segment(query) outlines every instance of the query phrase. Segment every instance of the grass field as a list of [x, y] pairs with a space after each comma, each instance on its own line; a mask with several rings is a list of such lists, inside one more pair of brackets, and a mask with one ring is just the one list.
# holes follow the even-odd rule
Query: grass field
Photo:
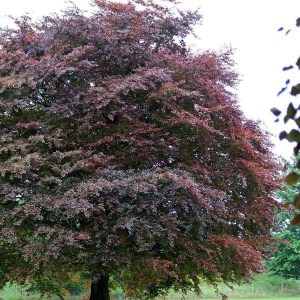
[[[280, 297], [278, 298], [229, 298], [229, 300], [242, 300], [240, 299], [245, 300], [272, 300], [270, 299], [279, 300], [300, 300], [300, 297]], [[212, 300], [220, 300], [220, 298], [216, 298], [214, 299], [209, 299]], [[201, 298], [204, 299], [206, 298]]]
[[[228, 300], [273, 300], [271, 299], [278, 300], [300, 300], [300, 296], [298, 297], [279, 297], [273, 298], [275, 297], [259, 298], [261, 297], [253, 298], [233, 298], [229, 297]], [[208, 300], [220, 300], [221, 298], [222, 297], [216, 298], [203, 298], [197, 297], [199, 298], [183, 298], [186, 300], [195, 300], [199, 299]], [[170, 300], [172, 300], [171, 298]]]
[[[28, 296], [20, 294], [20, 292], [16, 292], [15, 290], [11, 290], [4, 292], [0, 292], [0, 299], [7, 300], [36, 300], [40, 299], [40, 295], [34, 295]], [[241, 297], [237, 298], [229, 297], [229, 300], [272, 300], [270, 299], [279, 300], [300, 300], [300, 296], [298, 297], [263, 297], [265, 298], [259, 297], [255, 297], [247, 298]], [[179, 299], [194, 300], [200, 299], [207, 300], [219, 300], [222, 298], [218, 298], [196, 297], [198, 296], [192, 297], [189, 296], [184, 298], [180, 297], [181, 298], [173, 297], [168, 297], [168, 300], [175, 300]], [[71, 296], [64, 298], [67, 300], [80, 300], [87, 299], [86, 297], [82, 296]], [[44, 297], [46, 298], [41, 298], [43, 299], [54, 300], [58, 300], [58, 297], [54, 297], [48, 298]], [[127, 298], [119, 298], [112, 297], [112, 300], [116, 299], [118, 300], [125, 299]]]
[[[58, 300], [58, 297], [44, 298], [40, 298], [40, 295], [34, 295], [28, 296], [24, 294], [22, 294], [20, 290], [16, 287], [11, 287], [1, 291], [0, 292], [0, 299], [7, 300], [37, 300], [39, 299]], [[241, 297], [238, 298], [234, 297], [229, 297], [229, 300], [272, 300], [270, 299], [279, 300], [300, 300], [300, 296], [298, 297], [276, 297], [272, 296], [274, 297], [251, 297], [247, 298]], [[196, 300], [200, 299], [207, 300], [219, 300], [222, 298], [201, 297], [194, 295], [188, 295], [184, 297], [177, 295], [173, 295], [171, 294], [168, 298], [168, 300], [183, 300], [181, 299], [190, 300]], [[81, 296], [68, 296], [70, 297], [65, 297], [66, 300], [83, 300], [87, 299], [87, 297]], [[127, 298], [119, 297], [112, 297], [112, 300], [118, 300], [125, 299]]]
[[[229, 300], [236, 300], [240, 299], [247, 300], [269, 300], [273, 299], [280, 300], [300, 300], [300, 281], [287, 279], [271, 276], [268, 274], [261, 274], [254, 277], [250, 283], [246, 283], [239, 286], [234, 286], [234, 290], [225, 285], [219, 285], [218, 287], [219, 291], [229, 296]], [[8, 285], [2, 290], [0, 290], [0, 300], [37, 300], [41, 299], [58, 300], [58, 297], [40, 298], [40, 294], [37, 293], [28, 295], [17, 285]], [[166, 300], [198, 300], [202, 299], [207, 300], [220, 300], [221, 298], [215, 293], [215, 289], [203, 283], [201, 284], [202, 294], [202, 298], [191, 292], [186, 295], [179, 294], [171, 290]], [[117, 288], [111, 292], [111, 300], [121, 300], [126, 299], [121, 289]], [[82, 295], [65, 297], [66, 300], [84, 300], [88, 299], [88, 284], [84, 292], [86, 293], [85, 297]]]
[[[22, 295], [24, 296], [9, 294], [10, 295], [6, 294], [7, 295], [2, 295], [0, 299], [7, 300], [36, 300], [41, 299], [39, 296], [29, 296], [29, 297]], [[273, 298], [275, 297], [261, 298], [229, 298], [229, 300], [272, 300], [270, 299], [279, 300], [300, 300], [300, 296], [298, 297], [279, 297]], [[77, 300], [88, 299], [81, 296], [71, 296], [64, 299], [69, 300]], [[199, 300], [203, 299], [204, 300], [208, 299], [211, 300], [220, 300], [220, 298], [203, 298], [197, 297], [199, 298], [193, 298], [193, 300], [199, 299]], [[58, 298], [56, 297], [52, 297], [50, 298], [43, 298], [43, 299], [54, 300], [58, 300]], [[180, 298], [188, 300], [190, 298]], [[172, 300], [172, 298], [169, 298], [169, 300]], [[111, 299], [114, 300], [114, 298]]]

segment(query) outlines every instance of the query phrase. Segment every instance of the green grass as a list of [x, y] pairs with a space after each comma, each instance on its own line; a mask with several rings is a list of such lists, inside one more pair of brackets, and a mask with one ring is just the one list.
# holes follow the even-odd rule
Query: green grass
[[[41, 298], [39, 293], [33, 293], [29, 295], [26, 294], [19, 286], [15, 285], [8, 285], [2, 290], [0, 290], [0, 299], [7, 300], [40, 300]], [[66, 298], [66, 300], [81, 300], [83, 296], [71, 296]], [[59, 298], [54, 296], [50, 298], [45, 297], [41, 299], [55, 300], [58, 300]]]
[[[255, 276], [251, 282], [238, 286], [234, 286], [234, 289], [231, 289], [225, 285], [221, 285], [218, 287], [220, 292], [228, 295], [230, 300], [242, 299], [245, 300], [269, 300], [273, 299], [282, 300], [300, 300], [300, 281], [294, 280], [288, 280], [277, 277], [271, 276], [268, 274], [260, 274], [262, 275]], [[16, 285], [8, 285], [2, 290], [0, 290], [0, 300], [36, 300], [41, 299], [39, 293], [28, 295], [23, 291], [23, 294], [20, 287]], [[211, 300], [220, 299], [213, 288], [204, 284], [201, 286], [203, 297], [201, 298], [195, 294], [189, 293], [183, 296], [171, 290], [166, 300], [192, 300], [209, 299]], [[111, 292], [112, 300], [121, 300], [125, 299], [124, 294], [120, 288]], [[83, 296], [72, 296], [64, 298], [67, 300], [82, 300]], [[41, 298], [43, 299], [58, 300], [58, 297], [53, 297], [49, 298]], [[88, 293], [87, 289], [85, 293]]]
[[[237, 297], [229, 297], [229, 299], [227, 300], [273, 300], [271, 299], [280, 300], [300, 300], [300, 296], [298, 297], [277, 297], [272, 296], [268, 297], [251, 297], [247, 298], [243, 297], [235, 298]], [[215, 298], [208, 297], [210, 298], [205, 297], [201, 298], [201, 297], [194, 296], [191, 296], [187, 297], [178, 297], [172, 298], [174, 297], [169, 297], [168, 300], [177, 300], [181, 299], [188, 300], [202, 300], [200, 299], [207, 300], [220, 300], [221, 298], [222, 297], [217, 298], [213, 297]]]

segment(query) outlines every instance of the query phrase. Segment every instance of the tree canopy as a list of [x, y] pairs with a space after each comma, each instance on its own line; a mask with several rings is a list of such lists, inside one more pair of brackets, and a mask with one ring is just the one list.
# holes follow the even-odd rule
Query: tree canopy
[[159, 295], [171, 288], [184, 291], [191, 289], [198, 291], [200, 279], [215, 285], [219, 281], [238, 283], [261, 269], [261, 260], [271, 239], [270, 229], [273, 225], [275, 201], [271, 195], [276, 186], [276, 167], [267, 136], [254, 121], [246, 120], [229, 88], [235, 86], [237, 82], [230, 51], [193, 53], [184, 40], [201, 17], [197, 12], [181, 11], [149, 1], [136, 0], [126, 4], [95, 0], [93, 13], [87, 14], [72, 6], [61, 15], [50, 15], [35, 23], [27, 16], [15, 20], [16, 28], [2, 29], [0, 36], [0, 249], [1, 262], [0, 273], [2, 284], [8, 281], [31, 282], [33, 287], [42, 291], [60, 293], [60, 282], [71, 272], [79, 272], [92, 280], [91, 299], [108, 299], [108, 278], [114, 278], [129, 294], [142, 297]]

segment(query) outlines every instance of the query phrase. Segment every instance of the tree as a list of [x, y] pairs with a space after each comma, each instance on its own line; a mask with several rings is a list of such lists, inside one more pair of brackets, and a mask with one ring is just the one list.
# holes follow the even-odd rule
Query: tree
[[273, 252], [269, 262], [268, 266], [271, 272], [275, 275], [288, 279], [300, 279], [300, 262], [299, 258], [300, 246], [300, 231], [298, 226], [291, 226], [289, 221], [292, 215], [291, 213], [284, 212], [286, 213], [281, 212], [278, 217], [284, 227], [276, 236], [279, 241], [276, 246], [277, 250]]
[[[268, 265], [270, 271], [274, 274], [287, 279], [300, 279], [300, 259], [299, 255], [300, 249], [300, 230], [299, 226], [292, 226], [289, 220], [292, 219], [295, 214], [291, 208], [283, 210], [279, 210], [277, 214], [277, 230], [275, 236], [278, 241], [276, 249], [272, 251]], [[277, 197], [282, 201], [283, 205], [288, 206], [285, 204], [292, 202], [296, 198], [299, 191], [300, 184], [298, 183], [294, 186], [292, 186], [285, 184], [282, 189], [276, 193]], [[293, 173], [295, 161], [294, 161], [288, 165], [287, 173]]]
[[163, 294], [171, 287], [184, 292], [191, 288], [198, 292], [200, 279], [214, 285], [219, 282], [238, 283], [261, 270], [260, 259], [266, 255], [266, 246], [271, 242], [270, 229], [273, 223], [275, 202], [271, 192], [277, 187], [276, 168], [267, 136], [256, 123], [245, 119], [228, 87], [234, 87], [237, 82], [230, 51], [194, 53], [185, 45], [184, 39], [201, 19], [197, 12], [185, 12], [149, 1], [136, 0], [126, 4], [95, 0], [93, 12], [88, 16], [75, 7], [68, 8], [62, 16], [52, 14], [35, 23], [27, 16], [15, 20], [17, 27], [13, 29], [2, 29], [0, 37], [0, 161], [0, 253], [2, 261], [3, 281], [31, 282], [33, 288], [43, 292], [61, 294], [61, 280], [74, 271], [91, 280], [91, 299], [109, 299], [109, 281], [112, 277], [132, 296], [149, 297]]

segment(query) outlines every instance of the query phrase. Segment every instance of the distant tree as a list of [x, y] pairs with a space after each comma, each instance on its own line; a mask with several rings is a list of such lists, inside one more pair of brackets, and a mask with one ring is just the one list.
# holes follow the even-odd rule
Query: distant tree
[[260, 129], [257, 123], [245, 119], [228, 87], [235, 87], [237, 76], [232, 69], [231, 51], [219, 54], [210, 51], [194, 55], [183, 41], [200, 17], [198, 13], [177, 11], [148, 1], [137, 0], [127, 4], [95, 0], [94, 12], [88, 16], [75, 7], [68, 9], [63, 16], [50, 15], [35, 23], [28, 16], [15, 20], [17, 27], [13, 29], [2, 29], [0, 38], [0, 252], [3, 281], [30, 282], [33, 288], [43, 292], [61, 294], [61, 285], [68, 274], [79, 272], [91, 280], [91, 299], [109, 299], [109, 279], [114, 278], [130, 296], [151, 297], [165, 293], [170, 287], [184, 292], [191, 289], [199, 293], [199, 279], [215, 285], [217, 282], [238, 283], [261, 269], [261, 260], [271, 239], [270, 230], [273, 224], [275, 202], [272, 193], [276, 186], [276, 168], [267, 137]]
[[276, 236], [280, 241], [276, 246], [277, 250], [273, 252], [268, 265], [269, 268], [272, 273], [281, 277], [289, 279], [290, 278], [300, 280], [300, 259], [299, 255], [300, 251], [300, 229], [298, 226], [294, 226], [290, 225], [290, 219], [293, 214], [285, 212], [286, 213], [281, 212], [279, 215], [280, 220], [285, 227]]
[[[279, 210], [277, 214], [277, 228], [275, 236], [278, 240], [276, 247], [272, 254], [268, 263], [268, 267], [273, 274], [288, 279], [300, 279], [300, 228], [297, 226], [291, 226], [290, 221], [295, 214], [291, 206], [289, 209]], [[281, 200], [284, 206], [288, 206], [286, 204], [294, 201], [298, 196], [300, 185], [298, 182], [296, 185], [292, 186], [285, 184], [283, 188], [276, 193], [277, 197]], [[289, 164], [286, 174], [292, 172], [294, 164], [294, 162]]]

